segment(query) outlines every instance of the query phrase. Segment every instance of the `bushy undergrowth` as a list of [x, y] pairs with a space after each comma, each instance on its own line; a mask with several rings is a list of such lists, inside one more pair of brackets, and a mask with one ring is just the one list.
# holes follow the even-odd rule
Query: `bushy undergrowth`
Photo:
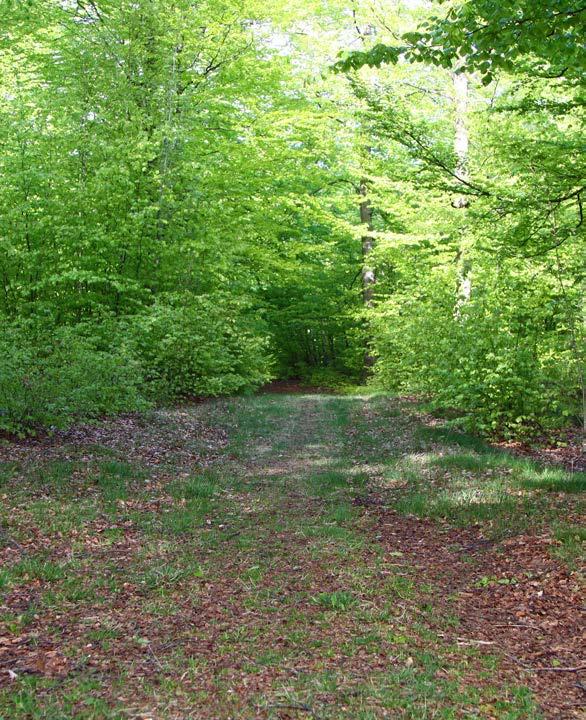
[[237, 393], [257, 387], [270, 378], [270, 362], [267, 340], [262, 328], [247, 316], [238, 302], [224, 298], [193, 297], [187, 302], [181, 302], [179, 298], [172, 298], [167, 304], [157, 303], [148, 312], [135, 319], [130, 328], [131, 343], [144, 368], [152, 390], [157, 396], [169, 399], [194, 395], [216, 396]]
[[74, 423], [117, 413], [144, 410], [154, 403], [189, 396], [215, 396], [242, 392], [260, 385], [270, 377], [270, 363], [266, 340], [260, 328], [254, 326], [236, 306], [212, 303], [209, 299], [196, 297], [182, 302], [159, 303], [135, 317], [81, 323], [75, 326], [63, 326], [37, 321], [4, 323], [0, 333], [0, 430], [23, 435], [45, 428], [66, 428]]
[[378, 381], [387, 389], [429, 394], [434, 409], [451, 410], [456, 417], [455, 422], [467, 429], [493, 434], [516, 436], [564, 426], [580, 417], [580, 367], [582, 360], [576, 351], [582, 343], [573, 335], [572, 306], [544, 281], [532, 284], [509, 276], [505, 281], [495, 282], [490, 278], [478, 278], [471, 300], [456, 313], [454, 306], [455, 277], [438, 277], [424, 296], [392, 298], [380, 311], [374, 322]]
[[0, 429], [17, 434], [25, 434], [43, 427], [63, 428], [78, 420], [85, 420], [104, 415], [143, 409], [149, 405], [142, 391], [143, 379], [139, 365], [126, 348], [99, 349], [96, 342], [74, 328], [64, 327], [43, 330], [31, 322], [4, 326], [0, 335]]

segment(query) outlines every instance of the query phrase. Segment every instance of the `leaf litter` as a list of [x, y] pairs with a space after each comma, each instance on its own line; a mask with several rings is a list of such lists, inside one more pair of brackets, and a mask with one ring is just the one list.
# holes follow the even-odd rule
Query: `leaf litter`
[[[396, 707], [374, 687], [392, 672], [398, 695], [410, 693], [406, 672], [416, 678], [428, 653], [438, 657], [433, 682], [450, 684], [458, 667], [459, 686], [492, 696], [517, 683], [531, 687], [546, 718], [580, 718], [584, 699], [583, 587], [580, 575], [551, 554], [556, 543], [550, 532], [525, 533], [494, 541], [481, 523], [462, 528], [395, 512], [381, 486], [386, 458], [413, 452], [417, 421], [404, 405], [390, 416], [367, 400], [348, 400], [334, 428], [330, 399], [323, 396], [267, 397], [247, 412], [246, 400], [212, 403], [160, 413], [155, 420], [132, 416], [1, 448], [2, 460], [20, 468], [1, 491], [7, 538], [0, 550], [2, 568], [13, 574], [1, 593], [0, 676], [5, 702], [32, 683], [39, 713], [84, 681], [95, 682], [92, 694], [114, 713], [121, 707], [127, 717], [196, 718], [354, 717], [359, 707], [376, 717], [418, 717], [420, 699]], [[66, 528], [31, 513], [25, 483], [35, 464], [74, 458], [86, 470], [106, 455], [138, 464], [137, 492]], [[210, 469], [230, 478], [231, 485], [219, 487], [219, 498], [197, 516], [197, 528], [163, 533], [160, 519], [188, 505], [170, 492], [170, 483]], [[307, 475], [328, 478], [323, 469], [341, 465], [349, 485], [363, 475], [375, 480], [348, 496], [346, 485], [332, 491], [337, 503], [347, 496], [357, 515], [347, 525], [329, 518], [331, 501], [307, 489]], [[447, 697], [436, 702], [454, 707], [455, 717], [469, 716], [471, 702]], [[489, 697], [478, 717], [501, 717]], [[71, 502], [94, 501], [83, 482]], [[72, 706], [78, 717], [91, 717], [81, 696]], [[266, 413], [262, 428], [243, 428], [252, 416]], [[496, 658], [493, 670], [487, 675], [479, 658]]]

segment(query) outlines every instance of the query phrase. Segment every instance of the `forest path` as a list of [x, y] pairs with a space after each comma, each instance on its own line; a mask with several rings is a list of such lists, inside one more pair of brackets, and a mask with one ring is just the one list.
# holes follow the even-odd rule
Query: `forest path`
[[[266, 719], [483, 718], [532, 719], [541, 717], [527, 684], [536, 692], [547, 717], [579, 718], [579, 673], [546, 671], [580, 666], [579, 582], [576, 574], [552, 555], [553, 551], [574, 564], [573, 543], [557, 544], [538, 522], [550, 523], [577, 510], [561, 496], [544, 506], [540, 485], [553, 481], [550, 472], [490, 449], [475, 439], [426, 425], [409, 402], [380, 397], [269, 394], [157, 412], [143, 419], [129, 418], [63, 435], [49, 447], [32, 442], [3, 462], [5, 544], [0, 582], [3, 608], [0, 650], [0, 718]], [[577, 480], [560, 476], [561, 488]]]

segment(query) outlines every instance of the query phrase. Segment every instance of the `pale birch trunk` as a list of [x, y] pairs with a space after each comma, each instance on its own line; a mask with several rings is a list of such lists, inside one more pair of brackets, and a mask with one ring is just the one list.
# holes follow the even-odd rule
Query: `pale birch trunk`
[[[362, 180], [360, 184], [359, 192], [362, 199], [360, 206], [360, 217], [363, 230], [362, 239], [362, 290], [364, 307], [368, 309], [373, 307], [374, 301], [374, 288], [376, 281], [376, 276], [374, 268], [371, 263], [373, 251], [375, 247], [375, 240], [373, 234], [373, 209], [368, 197], [368, 187], [366, 181]], [[367, 350], [364, 360], [364, 377], [366, 378], [375, 363], [374, 357]]]
[[[456, 173], [461, 182], [465, 183], [468, 179], [469, 136], [467, 120], [468, 108], [469, 82], [466, 74], [454, 72], [453, 77], [455, 108], [455, 136], [454, 147], [457, 160]], [[458, 267], [457, 294], [455, 312], [456, 317], [460, 317], [463, 306], [470, 300], [472, 291], [472, 270], [470, 256], [470, 244], [465, 231], [460, 240], [458, 255]], [[468, 207], [469, 202], [465, 194], [455, 197], [452, 204], [455, 208], [464, 209]]]
[[376, 280], [375, 272], [370, 263], [371, 256], [375, 246], [373, 234], [373, 212], [371, 204], [367, 197], [368, 189], [366, 184], [363, 180], [360, 185], [360, 194], [363, 199], [360, 205], [360, 217], [363, 228], [362, 245], [363, 266], [362, 273], [363, 299], [365, 307], [372, 307], [373, 303], [374, 287]]

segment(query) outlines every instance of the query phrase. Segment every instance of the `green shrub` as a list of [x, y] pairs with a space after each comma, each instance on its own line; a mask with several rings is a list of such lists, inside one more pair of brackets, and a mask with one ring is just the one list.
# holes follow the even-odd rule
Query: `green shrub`
[[333, 369], [327, 368], [316, 368], [309, 371], [304, 378], [308, 384], [313, 387], [322, 388], [335, 391], [342, 391], [353, 383], [356, 379]]
[[459, 316], [455, 314], [454, 304], [456, 279], [453, 273], [438, 274], [428, 282], [425, 294], [393, 297], [378, 309], [374, 322], [377, 380], [387, 389], [423, 393], [432, 397], [432, 408], [453, 411], [456, 424], [488, 434], [514, 436], [566, 425], [579, 415], [579, 364], [573, 345], [571, 307], [548, 277], [529, 282], [502, 267], [499, 275], [488, 274], [475, 276], [472, 299], [463, 307]]
[[251, 319], [244, 306], [221, 297], [210, 298], [185, 295], [169, 296], [136, 316], [87, 320], [71, 328], [34, 320], [6, 323], [0, 331], [0, 430], [23, 435], [45, 428], [66, 428], [77, 422], [108, 415], [146, 409], [152, 400], [166, 400], [189, 396], [214, 396], [237, 393], [257, 387], [270, 378], [270, 362], [267, 339], [262, 327]]
[[33, 322], [5, 325], [0, 333], [0, 429], [22, 435], [33, 432], [43, 427], [65, 428], [76, 422], [117, 413], [145, 409], [148, 405], [141, 393], [143, 382], [140, 369], [124, 347], [117, 350], [97, 349], [96, 343], [72, 327], [43, 328]]
[[190, 296], [169, 298], [156, 304], [146, 313], [135, 318], [129, 328], [133, 348], [145, 371], [155, 397], [169, 399], [191, 396], [216, 396], [237, 393], [258, 387], [270, 378], [270, 362], [267, 349], [267, 340], [260, 327], [249, 318], [240, 305], [223, 297]]

